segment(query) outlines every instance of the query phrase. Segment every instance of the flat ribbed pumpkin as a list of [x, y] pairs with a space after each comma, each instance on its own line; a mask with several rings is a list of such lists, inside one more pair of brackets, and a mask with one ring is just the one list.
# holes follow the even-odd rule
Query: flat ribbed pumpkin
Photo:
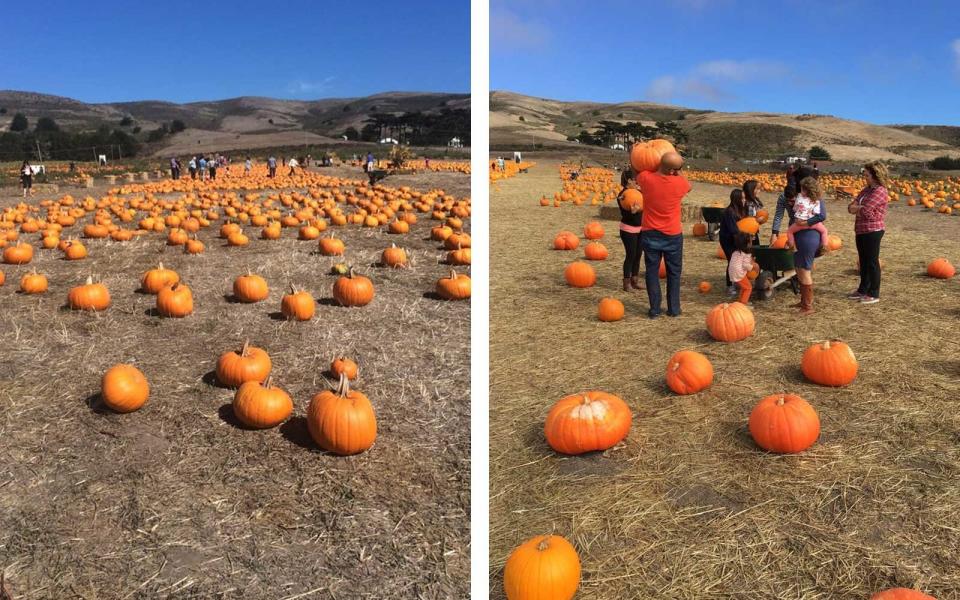
[[812, 406], [801, 397], [791, 394], [775, 394], [761, 399], [750, 414], [748, 426], [751, 435], [758, 446], [770, 452], [783, 453], [798, 453], [808, 448], [818, 439], [820, 432], [820, 423], [818, 415]]
[[545, 422], [544, 431], [548, 443], [555, 451], [567, 454], [575, 454], [608, 449], [623, 440], [629, 432], [632, 421], [632, 413], [624, 401], [615, 395], [600, 391], [589, 391], [568, 396], [557, 401], [549, 413]]
[[805, 377], [815, 383], [826, 386], [841, 387], [850, 384], [856, 377], [858, 370], [858, 363], [852, 351], [846, 343], [838, 340], [832, 340], [812, 345], [804, 352], [801, 362], [801, 369]]
[[746, 305], [738, 303], [724, 303], [716, 306], [707, 314], [706, 321], [707, 328], [711, 336], [716, 340], [724, 342], [734, 342], [742, 340], [750, 336], [754, 332], [755, 324], [753, 313]]
[[575, 549], [565, 538], [555, 535], [536, 536], [518, 546], [510, 555], [504, 569], [504, 591], [508, 600], [569, 600], [574, 597], [580, 582], [581, 567], [579, 557]]

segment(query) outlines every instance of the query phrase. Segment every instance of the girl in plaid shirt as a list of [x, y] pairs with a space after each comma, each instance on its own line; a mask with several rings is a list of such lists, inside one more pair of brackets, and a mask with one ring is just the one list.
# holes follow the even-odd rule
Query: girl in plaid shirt
[[879, 296], [881, 273], [879, 262], [880, 244], [884, 231], [888, 200], [887, 184], [889, 175], [886, 166], [879, 162], [872, 162], [864, 165], [862, 172], [866, 180], [866, 186], [848, 206], [848, 212], [855, 215], [855, 235], [860, 267], [860, 283], [857, 289], [847, 296], [852, 300], [856, 300], [863, 304], [874, 304], [879, 302]]

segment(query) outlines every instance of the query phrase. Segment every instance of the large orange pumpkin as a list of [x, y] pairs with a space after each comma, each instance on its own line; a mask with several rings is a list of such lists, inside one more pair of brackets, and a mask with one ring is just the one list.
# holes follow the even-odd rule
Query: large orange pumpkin
[[555, 535], [536, 536], [518, 546], [511, 554], [506, 563], [504, 570], [504, 591], [508, 600], [571, 600], [575, 595], [580, 582], [581, 567], [579, 557], [575, 549], [565, 538]]
[[102, 377], [101, 386], [101, 396], [104, 404], [116, 412], [125, 413], [135, 411], [142, 407], [149, 397], [149, 384], [142, 372], [134, 366], [127, 364], [117, 364], [109, 369]]
[[879, 592], [873, 595], [870, 600], [938, 600], [934, 597], [917, 590], [899, 587], [900, 588], [893, 588]]
[[605, 231], [603, 227], [599, 222], [591, 221], [584, 227], [584, 235], [587, 239], [594, 240], [602, 238], [605, 234]]
[[596, 281], [596, 274], [592, 266], [582, 261], [576, 261], [567, 266], [564, 272], [564, 277], [569, 286], [580, 288], [592, 287]]
[[927, 271], [928, 276], [941, 279], [949, 279], [955, 275], [955, 268], [946, 258], [937, 258], [928, 264]]
[[597, 241], [593, 241], [584, 246], [584, 257], [588, 260], [605, 260], [608, 256], [608, 250], [603, 244]]
[[280, 424], [289, 417], [293, 409], [293, 404], [289, 395], [281, 388], [271, 385], [271, 377], [263, 383], [251, 380], [244, 383], [238, 388], [235, 394], [232, 406], [235, 415], [239, 421], [248, 427], [260, 429], [270, 428]]
[[624, 317], [625, 309], [623, 303], [619, 300], [614, 298], [606, 297], [600, 300], [598, 307], [598, 317], [600, 321], [611, 322], [620, 320]]
[[818, 415], [811, 405], [802, 398], [792, 394], [775, 394], [761, 399], [750, 414], [748, 425], [751, 435], [758, 446], [771, 452], [782, 453], [798, 453], [808, 448], [818, 439], [820, 432], [820, 423]]
[[623, 440], [630, 430], [632, 419], [631, 411], [624, 401], [615, 395], [600, 391], [589, 391], [564, 397], [555, 403], [548, 415], [545, 423], [544, 430], [547, 441], [554, 450], [566, 454], [575, 454], [608, 449]]
[[659, 167], [662, 154], [657, 148], [647, 143], [635, 143], [631, 149], [630, 156], [631, 165], [636, 172], [649, 171], [656, 171]]
[[249, 345], [246, 341], [240, 351], [229, 351], [219, 357], [216, 369], [216, 375], [219, 382], [228, 387], [238, 387], [247, 381], [263, 381], [268, 377], [272, 367], [272, 362], [266, 351], [260, 348]]
[[714, 375], [714, 370], [710, 361], [706, 356], [698, 352], [687, 350], [676, 352], [670, 359], [666, 369], [666, 381], [669, 388], [676, 393], [682, 395], [695, 394], [705, 389], [711, 385]]
[[812, 345], [804, 352], [801, 362], [801, 369], [805, 377], [815, 383], [827, 386], [840, 387], [848, 385], [855, 379], [858, 371], [858, 363], [852, 351], [846, 343], [838, 340], [833, 340]]
[[716, 306], [707, 314], [706, 321], [707, 328], [711, 336], [716, 340], [724, 342], [734, 342], [742, 340], [753, 334], [755, 327], [755, 322], [753, 313], [745, 304], [737, 303], [724, 303]]
[[377, 423], [372, 404], [364, 394], [356, 390], [351, 390], [346, 373], [340, 375], [339, 388], [335, 391], [322, 391], [311, 400], [307, 413], [308, 430], [315, 443], [323, 449], [339, 455], [353, 455], [364, 451], [373, 445], [377, 434]]
[[554, 239], [554, 250], [572, 250], [577, 248], [579, 244], [579, 239], [574, 233], [567, 231], [560, 231]]

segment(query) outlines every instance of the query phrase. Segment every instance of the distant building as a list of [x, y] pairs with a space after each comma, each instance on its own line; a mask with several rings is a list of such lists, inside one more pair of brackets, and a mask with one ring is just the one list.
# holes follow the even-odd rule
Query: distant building
[[449, 140], [447, 146], [453, 148], [463, 148], [462, 140], [458, 137], [454, 137]]
[[400, 143], [396, 140], [397, 139], [387, 137], [389, 138], [384, 138], [380, 140], [379, 144], [392, 144], [396, 145]]
[[626, 146], [623, 144], [618, 143], [610, 146], [609, 148], [613, 150], [626, 151]]

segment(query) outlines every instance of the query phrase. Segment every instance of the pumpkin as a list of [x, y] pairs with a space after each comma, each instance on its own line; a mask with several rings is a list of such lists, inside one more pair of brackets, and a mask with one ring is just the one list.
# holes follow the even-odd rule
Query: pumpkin
[[567, 231], [560, 231], [554, 239], [554, 250], [572, 250], [577, 248], [579, 244], [579, 238], [574, 233]]
[[141, 290], [151, 294], [156, 294], [163, 288], [179, 282], [180, 278], [177, 272], [164, 267], [161, 261], [157, 268], [146, 271], [141, 279]]
[[858, 363], [852, 351], [846, 343], [838, 340], [833, 340], [812, 345], [804, 352], [801, 362], [801, 369], [805, 377], [815, 383], [826, 386], [841, 387], [850, 384], [856, 377], [858, 370]]
[[447, 237], [444, 241], [444, 248], [447, 250], [452, 250], [463, 247], [464, 248], [471, 247], [472, 240], [469, 234], [461, 232], [462, 233], [455, 233]]
[[236, 390], [232, 405], [233, 411], [238, 420], [244, 425], [251, 428], [261, 429], [270, 428], [280, 424], [290, 416], [293, 410], [293, 404], [289, 395], [281, 388], [271, 385], [272, 378], [268, 377], [264, 383], [256, 381], [246, 381]]
[[347, 275], [339, 277], [334, 284], [333, 291], [334, 299], [341, 305], [347, 307], [364, 306], [370, 303], [374, 296], [374, 287], [371, 280], [364, 276], [355, 274], [351, 267]]
[[238, 387], [248, 381], [264, 381], [269, 375], [272, 368], [271, 359], [265, 350], [251, 345], [246, 341], [240, 351], [230, 351], [221, 355], [218, 360], [216, 370], [217, 380], [226, 387]]
[[68, 293], [68, 304], [72, 310], [88, 310], [97, 311], [104, 310], [110, 306], [111, 301], [108, 289], [103, 283], [93, 283], [92, 276], [87, 277], [85, 284], [71, 288]]
[[301, 227], [298, 232], [298, 239], [303, 240], [313, 240], [319, 238], [321, 232], [317, 227], [308, 224]]
[[885, 590], [873, 595], [870, 600], [937, 600], [932, 596], [913, 589], [899, 587]]
[[184, 246], [185, 252], [194, 255], [203, 253], [205, 247], [202, 241], [195, 238], [187, 241]]
[[[34, 271], [26, 274], [21, 278], [20, 289], [24, 294], [38, 294], [46, 292], [48, 288], [48, 282], [47, 277]], [[3, 277], [2, 272], [0, 272], [0, 283], [2, 283]]]
[[86, 258], [88, 254], [86, 247], [80, 242], [76, 240], [72, 240], [67, 242], [64, 252], [64, 256], [66, 260], [80, 260]]
[[598, 307], [598, 317], [600, 321], [608, 322], [612, 322], [621, 320], [626, 312], [623, 303], [619, 300], [614, 298], [606, 297], [600, 300]]
[[662, 258], [659, 265], [658, 274], [659, 279], [666, 279], [667, 276], [667, 272], [665, 264], [665, 260]]
[[669, 360], [666, 371], [666, 381], [669, 388], [674, 392], [681, 395], [695, 394], [709, 387], [713, 381], [714, 371], [712, 364], [706, 356], [698, 352], [687, 350], [676, 352]]
[[834, 251], [838, 250], [842, 248], [842, 239], [836, 235], [830, 234], [827, 238], [827, 249], [830, 251]]
[[755, 327], [754, 313], [745, 305], [735, 301], [735, 303], [725, 303], [715, 306], [706, 316], [706, 326], [711, 336], [716, 340], [724, 342], [734, 342], [742, 340], [753, 334]]
[[347, 358], [343, 356], [339, 356], [331, 362], [330, 371], [338, 380], [341, 375], [345, 375], [348, 379], [353, 380], [357, 379], [359, 370], [357, 363], [351, 359]]
[[676, 152], [674, 145], [666, 139], [658, 138], [651, 140], [647, 143], [662, 155], [668, 152]]
[[402, 248], [398, 248], [395, 244], [391, 244], [391, 248], [387, 248], [382, 252], [381, 259], [381, 264], [385, 266], [399, 268], [407, 265], [407, 257], [406, 253]]
[[472, 261], [472, 252], [471, 248], [461, 248], [463, 249], [454, 250], [447, 253], [446, 258], [447, 264], [464, 266], [471, 265]]
[[709, 282], [705, 281], [701, 281], [698, 285], [698, 291], [704, 294], [710, 292], [712, 288], [712, 286]]
[[183, 229], [172, 229], [169, 233], [167, 237], [167, 245], [174, 246], [181, 245], [185, 244], [188, 239], [188, 233]]
[[393, 234], [404, 234], [409, 232], [410, 227], [408, 223], [404, 221], [398, 219], [390, 223], [388, 227], [388, 233]]
[[753, 236], [759, 232], [760, 225], [758, 221], [755, 217], [748, 217], [741, 218], [736, 224], [739, 231]]
[[309, 432], [315, 443], [324, 450], [340, 455], [354, 455], [369, 449], [375, 441], [377, 433], [377, 425], [375, 413], [369, 399], [360, 391], [351, 389], [346, 374], [341, 374], [337, 391], [323, 391], [314, 396], [309, 405], [306, 418]]
[[584, 227], [584, 237], [590, 240], [594, 240], [602, 238], [605, 233], [603, 226], [599, 222], [591, 221]]
[[928, 264], [927, 269], [927, 274], [928, 276], [940, 279], [947, 279], [952, 278], [955, 274], [955, 268], [946, 258], [937, 258]]
[[181, 318], [190, 315], [193, 311], [193, 299], [191, 289], [180, 281], [170, 286], [164, 287], [157, 293], [156, 306], [157, 311], [161, 316], [173, 318]]
[[727, 259], [727, 257], [721, 245], [717, 247], [716, 256], [717, 258], [725, 260]]
[[634, 171], [638, 173], [644, 171], [654, 171], [658, 169], [660, 165], [660, 160], [663, 153], [648, 143], [637, 143], [632, 146], [630, 153], [630, 161]]
[[576, 261], [567, 266], [564, 272], [564, 277], [569, 286], [580, 288], [585, 288], [593, 286], [596, 281], [596, 274], [592, 266], [582, 261]]
[[592, 241], [585, 246], [584, 251], [584, 255], [587, 260], [605, 260], [608, 256], [608, 249], [601, 243], [596, 241]]
[[779, 453], [798, 453], [808, 448], [818, 439], [820, 432], [820, 423], [818, 415], [812, 406], [801, 397], [791, 394], [774, 394], [761, 399], [751, 412], [748, 424], [749, 430], [756, 444], [767, 451]]
[[641, 191], [633, 188], [626, 188], [624, 191], [619, 204], [627, 211], [631, 211], [632, 208], [636, 207], [638, 211], [642, 211], [644, 206], [644, 199]]
[[747, 276], [748, 280], [752, 281], [756, 280], [759, 275], [760, 271], [759, 263], [754, 263], [749, 272], [747, 272]]
[[706, 224], [702, 222], [697, 223], [693, 224], [692, 232], [695, 237], [701, 237], [707, 235], [707, 228]]
[[228, 245], [236, 247], [246, 246], [249, 242], [249, 238], [243, 233], [238, 231], [230, 234], [227, 239]]
[[149, 397], [149, 385], [147, 379], [140, 370], [130, 364], [117, 364], [109, 369], [103, 376], [101, 382], [101, 397], [105, 405], [116, 412], [127, 413], [137, 410], [143, 406]]
[[19, 242], [15, 245], [9, 246], [3, 249], [3, 263], [20, 265], [29, 263], [32, 259], [34, 255], [34, 250], [32, 245], [23, 242]]
[[579, 557], [575, 549], [565, 538], [555, 535], [536, 536], [526, 541], [514, 550], [509, 557], [504, 568], [504, 590], [508, 600], [571, 600], [575, 595], [580, 582], [581, 567]]
[[785, 233], [780, 233], [770, 245], [770, 249], [782, 249], [786, 247], [788, 240], [788, 235]]
[[565, 397], [555, 402], [546, 419], [544, 429], [546, 440], [555, 451], [565, 454], [579, 454], [587, 452], [605, 450], [614, 446], [625, 438], [631, 428], [632, 416], [630, 409], [622, 399], [615, 395], [600, 391], [590, 391]]
[[343, 241], [332, 236], [320, 239], [319, 244], [319, 249], [322, 255], [327, 256], [336, 256], [343, 255], [345, 249], [345, 245]]
[[462, 300], [471, 298], [471, 279], [466, 275], [462, 274], [458, 274], [455, 270], [451, 269], [449, 277], [439, 279], [436, 285], [436, 293], [446, 300]]
[[769, 217], [768, 211], [764, 209], [759, 209], [756, 214], [756, 219], [759, 224], [764, 224], [768, 221]]
[[312, 319], [315, 313], [315, 302], [311, 294], [303, 290], [298, 291], [291, 283], [290, 288], [290, 293], [283, 295], [281, 302], [281, 314], [289, 320], [306, 321]]
[[249, 274], [238, 276], [233, 283], [233, 291], [237, 300], [246, 303], [253, 303], [261, 301], [267, 298], [269, 294], [269, 288], [265, 279], [258, 275], [247, 272]]

